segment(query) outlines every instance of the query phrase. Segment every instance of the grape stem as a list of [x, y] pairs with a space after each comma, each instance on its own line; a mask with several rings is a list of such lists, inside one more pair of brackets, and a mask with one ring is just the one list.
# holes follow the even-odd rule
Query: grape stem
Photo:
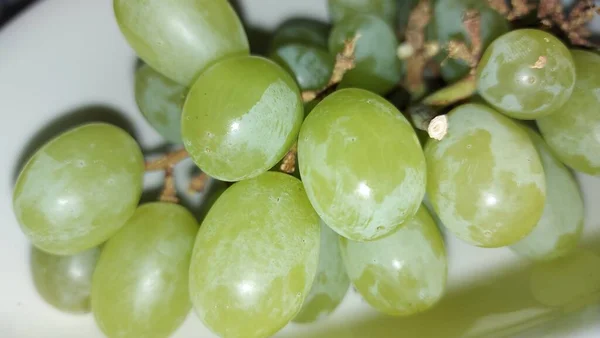
[[145, 168], [146, 171], [151, 171], [166, 170], [170, 167], [172, 167], [183, 160], [189, 157], [189, 155], [185, 148], [182, 148], [166, 154], [157, 159], [149, 161], [146, 161]]
[[464, 41], [455, 41], [453, 40], [448, 43], [447, 49], [449, 58], [465, 61], [471, 69], [471, 75], [474, 75], [482, 52], [481, 29], [481, 20], [480, 13], [476, 10], [470, 9], [464, 12], [463, 24], [468, 35], [468, 37], [471, 42], [471, 46], [469, 48]]
[[[180, 162], [188, 158], [189, 155], [185, 148], [182, 148], [165, 154], [157, 159], [149, 161], [146, 161], [145, 168], [146, 171], [164, 171], [165, 175], [164, 180], [164, 185], [160, 195], [159, 200], [163, 202], [178, 203], [177, 192], [175, 187], [174, 174], [174, 167]], [[208, 178], [206, 174], [202, 173], [193, 177], [190, 183], [189, 190], [192, 191], [202, 191]]]
[[286, 173], [291, 174], [295, 172], [296, 163], [297, 151], [297, 141], [290, 149], [286, 154], [280, 166], [281, 171]]
[[425, 38], [425, 30], [431, 18], [431, 6], [429, 0], [419, 0], [418, 4], [414, 7], [409, 16], [405, 36], [406, 42], [400, 45], [397, 51], [398, 57], [406, 61], [407, 67], [407, 73], [403, 83], [407, 89], [414, 97], [419, 95], [425, 91], [423, 74], [426, 66], [431, 59], [439, 50], [437, 43], [426, 43]]
[[536, 8], [536, 5], [528, 3], [528, 0], [511, 0], [511, 8], [507, 5], [506, 0], [487, 0], [490, 7], [511, 21], [519, 19], [527, 15]]
[[189, 193], [202, 192], [205, 188], [209, 178], [209, 176], [202, 172], [196, 175], [195, 175], [191, 178], [190, 183], [188, 187], [188, 191]]
[[600, 10], [594, 5], [592, 0], [582, 0], [578, 1], [569, 14], [567, 19], [561, 1], [557, 0], [540, 0], [537, 16], [541, 21], [542, 25], [548, 28], [557, 27], [566, 34], [570, 42], [575, 45], [590, 47], [598, 47], [587, 39], [592, 35], [586, 24], [592, 20], [594, 16]]

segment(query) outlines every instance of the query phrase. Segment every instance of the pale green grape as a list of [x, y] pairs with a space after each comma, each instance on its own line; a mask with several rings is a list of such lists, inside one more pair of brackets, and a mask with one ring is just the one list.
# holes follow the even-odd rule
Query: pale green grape
[[98, 247], [87, 250], [74, 255], [67, 256], [51, 255], [32, 246], [31, 257], [31, 270], [35, 286], [38, 292], [47, 303], [62, 311], [73, 313], [85, 313], [90, 312], [90, 298], [92, 277], [100, 251]]
[[598, 71], [600, 67], [600, 55], [587, 51], [573, 49], [572, 53], [577, 70], [577, 78], [574, 90], [568, 102], [552, 115], [538, 119], [537, 123], [542, 134], [550, 147], [562, 162], [579, 171], [593, 175], [600, 175], [600, 75]]
[[341, 302], [346, 294], [350, 284], [348, 276], [342, 260], [339, 245], [339, 236], [332, 230], [321, 219], [321, 238], [319, 254], [319, 263], [316, 275], [309, 293], [304, 302], [301, 310], [293, 321], [301, 323], [306, 323], [315, 321], [333, 312]]
[[184, 107], [182, 119], [182, 132], [184, 145], [194, 161], [204, 172], [213, 177], [225, 181], [236, 181], [257, 176], [271, 168], [282, 158], [292, 145], [298, 133], [304, 114], [299, 90], [293, 78], [283, 69], [275, 63], [267, 59], [254, 56], [243, 56], [226, 59], [211, 67], [200, 76], [189, 91]]
[[185, 86], [191, 85], [195, 78], [208, 66], [218, 60], [235, 55], [246, 55], [250, 52], [247, 36], [237, 15], [227, 0], [181, 0], [175, 1], [153, 0], [113, 0], [115, 16], [122, 33], [136, 53], [150, 66], [171, 79]]
[[345, 73], [339, 88], [354, 87], [366, 89], [381, 94], [387, 93], [399, 83], [401, 74], [401, 64], [396, 54], [398, 42], [392, 29], [378, 17], [371, 15], [355, 15], [343, 19], [335, 25], [329, 38], [329, 49], [332, 54], [336, 54], [343, 50], [345, 40], [352, 38], [357, 34], [361, 35], [356, 44], [355, 53], [355, 68]]
[[421, 206], [415, 217], [402, 226], [394, 233], [381, 239], [370, 242], [354, 242], [341, 237], [340, 245], [345, 266], [352, 282], [364, 299], [377, 310], [386, 314], [400, 316], [406, 316], [425, 311], [430, 308], [440, 300], [444, 292], [447, 276], [447, 259], [442, 237], [433, 219], [425, 207]]
[[267, 172], [255, 178], [236, 183], [226, 190], [216, 202], [203, 222], [196, 240], [190, 268], [190, 294], [196, 313], [208, 328], [223, 337], [269, 337], [285, 326], [299, 311], [310, 289], [316, 273], [318, 264], [320, 232], [318, 217], [310, 205], [300, 181], [292, 176], [281, 173]]
[[135, 78], [135, 96], [136, 102], [141, 112], [147, 120], [158, 133], [168, 141], [174, 143], [181, 143], [181, 115], [185, 98], [187, 92], [187, 88], [173, 81], [161, 74], [157, 72], [148, 65], [143, 65], [136, 71]]
[[490, 108], [479, 104], [464, 104], [452, 110], [448, 115], [448, 133], [440, 142], [430, 138], [424, 149], [427, 162], [427, 194], [436, 213], [447, 228], [459, 238], [474, 245], [484, 247], [499, 247], [514, 244], [531, 232], [540, 219], [544, 208], [546, 189], [543, 167], [535, 148], [526, 132], [515, 122]]
[[37, 150], [22, 170], [17, 180], [13, 195], [13, 209], [23, 232], [35, 246], [47, 252], [62, 255], [74, 254], [99, 245], [113, 235], [133, 213], [141, 197], [144, 161], [140, 148], [132, 137], [120, 128], [105, 123], [93, 123], [74, 128], [58, 136]]
[[167, 337], [178, 328], [188, 314], [191, 307], [188, 288], [188, 272], [194, 241], [198, 228], [195, 218], [184, 208], [176, 204], [157, 202], [141, 205], [120, 231], [106, 243], [100, 256], [92, 281], [92, 309], [98, 326], [109, 337], [129, 338], [148, 337]]
[[276, 30], [271, 42], [271, 49], [273, 50], [290, 43], [299, 43], [315, 47], [327, 48], [328, 42], [329, 26], [326, 24], [319, 21], [308, 19], [290, 19], [281, 24]]
[[328, 0], [328, 6], [329, 14], [333, 22], [336, 23], [346, 18], [359, 14], [372, 14], [377, 16], [384, 20], [391, 26], [396, 22], [397, 12], [397, 0]]
[[426, 166], [424, 156], [418, 139], [409, 122], [394, 106], [380, 96], [361, 89], [345, 89], [334, 92], [317, 105], [306, 119], [301, 130], [298, 143], [298, 156], [301, 177], [312, 205], [325, 223], [342, 236], [357, 241], [373, 240], [390, 233], [416, 213], [425, 193]]
[[314, 90], [323, 88], [327, 85], [332, 73], [334, 64], [334, 57], [328, 53], [328, 51], [320, 48], [296, 43], [292, 43], [277, 48], [271, 53], [270, 58], [277, 63], [289, 71], [295, 78], [301, 90]]
[[540, 220], [531, 233], [526, 237], [512, 246], [512, 250], [526, 257], [537, 260], [549, 260], [569, 254], [578, 244], [583, 226], [584, 214], [583, 200], [577, 183], [571, 173], [552, 153], [542, 138], [535, 132], [525, 127], [541, 158], [546, 178], [546, 200], [543, 213]]
[[477, 71], [478, 92], [489, 104], [511, 117], [521, 119], [530, 120], [551, 114], [561, 107], [570, 97], [574, 86], [576, 77], [574, 63], [569, 50], [560, 40], [551, 34], [540, 30], [532, 29], [518, 29], [505, 34], [496, 39], [485, 51], [479, 64]]

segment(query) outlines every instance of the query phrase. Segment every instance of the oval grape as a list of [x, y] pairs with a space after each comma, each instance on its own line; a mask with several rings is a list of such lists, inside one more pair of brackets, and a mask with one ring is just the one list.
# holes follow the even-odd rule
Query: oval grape
[[391, 26], [395, 25], [397, 13], [397, 0], [328, 0], [328, 9], [332, 22], [336, 23], [346, 18], [359, 14], [371, 14], [379, 17]]
[[327, 85], [332, 74], [334, 63], [334, 59], [326, 50], [306, 45], [294, 43], [295, 44], [287, 44], [276, 49], [271, 53], [270, 58], [290, 72], [295, 78], [301, 90], [315, 90], [323, 88]]
[[93, 123], [74, 128], [58, 136], [39, 149], [31, 158], [22, 170], [17, 180], [13, 195], [13, 208], [22, 230], [31, 242], [37, 247], [52, 254], [65, 255], [74, 254], [99, 245], [113, 235], [133, 213], [140, 199], [144, 169], [144, 160], [140, 148], [133, 138], [120, 128], [105, 123]]
[[273, 50], [288, 44], [293, 44], [297, 43], [319, 48], [327, 48], [328, 44], [329, 26], [322, 22], [310, 19], [301, 19], [295, 18], [283, 22], [276, 30], [271, 41], [270, 49]]
[[311, 203], [324, 222], [342, 236], [357, 241], [373, 240], [392, 232], [401, 224], [414, 216], [424, 196], [426, 169], [424, 156], [418, 139], [409, 122], [394, 106], [380, 96], [361, 89], [344, 89], [334, 92], [319, 103], [307, 117], [301, 129], [298, 144], [298, 158], [301, 177]]

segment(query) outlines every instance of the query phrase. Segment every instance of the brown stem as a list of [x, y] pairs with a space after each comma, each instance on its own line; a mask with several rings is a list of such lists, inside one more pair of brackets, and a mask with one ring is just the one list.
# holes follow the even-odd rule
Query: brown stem
[[555, 26], [565, 33], [572, 44], [582, 46], [595, 47], [593, 43], [588, 40], [591, 33], [585, 25], [592, 20], [597, 10], [592, 0], [580, 0], [572, 9], [568, 17], [564, 15], [564, 10], [562, 4], [559, 0], [540, 0], [537, 15], [543, 25], [549, 28]]
[[188, 192], [191, 193], [202, 192], [205, 188], [207, 182], [209, 178], [209, 176], [204, 173], [200, 173], [194, 176], [193, 176], [191, 180], [188, 188]]
[[297, 149], [297, 143], [294, 143], [294, 144], [286, 154], [280, 166], [281, 171], [286, 173], [291, 174], [295, 172], [296, 163]]
[[511, 21], [516, 20], [525, 16], [535, 9], [536, 5], [525, 0], [511, 0], [511, 8], [507, 5], [506, 0], [487, 0], [490, 7]]
[[[423, 91], [424, 85], [423, 73], [426, 66], [432, 55], [425, 50], [425, 29], [431, 18], [431, 6], [429, 0], [420, 0], [419, 2], [411, 12], [408, 19], [407, 29], [405, 34], [406, 42], [401, 48], [405, 48], [410, 45], [409, 51], [406, 55], [407, 72], [405, 80], [405, 85], [409, 92], [415, 94]], [[399, 48], [398, 53], [401, 57], [403, 52]]]
[[474, 74], [482, 52], [481, 27], [481, 20], [480, 13], [476, 10], [470, 9], [465, 12], [463, 19], [463, 24], [471, 42], [469, 48], [464, 41], [449, 41], [447, 48], [449, 58], [465, 61], [471, 69], [471, 74]]
[[163, 202], [178, 203], [179, 201], [176, 195], [176, 191], [174, 179], [174, 168], [170, 165], [165, 171], [164, 186], [160, 196], [159, 200]]
[[174, 168], [176, 164], [189, 157], [188, 153], [184, 148], [168, 153], [155, 160], [147, 161], [145, 165], [145, 171], [156, 171], [161, 170], [165, 173], [163, 189], [159, 198], [160, 201], [165, 202], [178, 203], [179, 200], [176, 195], [176, 191], [174, 179]]

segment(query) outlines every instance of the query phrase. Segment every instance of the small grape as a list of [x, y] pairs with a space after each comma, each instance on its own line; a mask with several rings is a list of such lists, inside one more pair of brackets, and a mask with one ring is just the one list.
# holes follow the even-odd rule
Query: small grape
[[300, 181], [292, 176], [275, 172], [267, 172], [255, 178], [235, 183], [225, 191], [212, 207], [202, 224], [195, 244], [190, 269], [190, 294], [197, 314], [208, 328], [223, 337], [269, 337], [285, 326], [299, 311], [312, 285], [318, 267], [320, 233], [319, 220], [308, 200]]
[[474, 245], [484, 247], [499, 247], [514, 244], [531, 232], [540, 219], [544, 208], [546, 189], [544, 171], [538, 154], [527, 133], [512, 120], [483, 105], [477, 104], [464, 104], [452, 110], [448, 115], [448, 134], [440, 141], [430, 139], [425, 146], [425, 156], [427, 160], [427, 194], [436, 213], [447, 228], [459, 238]]
[[574, 87], [576, 77], [574, 62], [568, 49], [560, 40], [551, 34], [540, 30], [530, 29], [518, 29], [505, 34], [493, 41], [484, 53], [477, 70], [478, 93], [491, 105], [512, 118], [530, 120], [549, 115], [559, 109], [570, 97]]
[[328, 96], [315, 107], [303, 124], [298, 141], [298, 158], [301, 177], [312, 205], [325, 223], [342, 236], [357, 241], [373, 240], [386, 235], [414, 216], [424, 196], [426, 169], [424, 157], [419, 141], [409, 122], [394, 106], [380, 96], [361, 89], [342, 89]]
[[290, 74], [294, 76], [301, 90], [315, 90], [323, 88], [327, 85], [332, 73], [334, 64], [334, 59], [327, 50], [302, 44], [294, 43], [279, 47], [272, 52], [270, 56], [271, 59], [289, 71]]
[[296, 139], [304, 114], [299, 90], [293, 78], [283, 69], [275, 63], [265, 58], [253, 56], [243, 56], [230, 58], [219, 62], [200, 75], [189, 92], [184, 107], [182, 119], [182, 132], [184, 145], [194, 161], [204, 172], [213, 177], [225, 181], [236, 181], [254, 177], [270, 169], [284, 156]]
[[440, 300], [444, 292], [447, 276], [447, 263], [446, 254], [442, 237], [434, 221], [426, 208], [422, 206], [414, 218], [407, 222], [391, 235], [371, 242], [354, 242], [343, 238], [339, 239], [343, 259], [349, 276], [356, 288], [366, 301], [377, 310], [389, 315], [406, 316], [425, 311], [430, 308]]
[[276, 30], [271, 42], [271, 51], [288, 44], [295, 44], [297, 43], [319, 48], [327, 48], [328, 44], [328, 37], [330, 29], [328, 25], [319, 21], [308, 19], [290, 19], [281, 24]]
[[180, 205], [162, 202], [141, 205], [120, 231], [106, 243], [100, 256], [92, 282], [92, 308], [97, 324], [107, 336], [124, 338], [153, 337], [167, 337], [179, 327], [186, 317], [191, 307], [188, 289], [188, 272], [194, 240], [198, 229], [198, 225], [193, 215]]
[[391, 26], [396, 22], [397, 12], [397, 0], [328, 0], [328, 8], [331, 19], [334, 23], [338, 23], [344, 19], [359, 14], [372, 14], [379, 17]]
[[141, 197], [144, 168], [144, 160], [140, 148], [133, 138], [120, 128], [105, 123], [92, 123], [72, 129], [58, 136], [41, 147], [31, 158], [22, 170], [17, 180], [13, 195], [13, 209], [23, 232], [35, 246], [49, 253], [60, 255], [71, 255], [98, 246], [112, 236], [133, 213]]

